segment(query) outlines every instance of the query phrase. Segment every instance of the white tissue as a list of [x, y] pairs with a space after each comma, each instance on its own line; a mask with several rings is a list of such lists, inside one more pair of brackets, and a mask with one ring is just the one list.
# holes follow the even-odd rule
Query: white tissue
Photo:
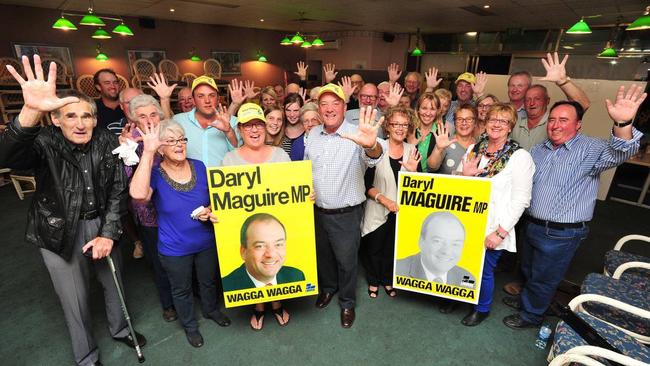
[[191, 218], [196, 220], [198, 218], [198, 214], [204, 210], [205, 208], [204, 206], [200, 206], [191, 212]]
[[122, 159], [125, 165], [130, 166], [137, 165], [135, 164], [139, 163], [139, 158], [136, 152], [138, 145], [136, 142], [130, 139], [126, 139], [126, 143], [123, 143], [118, 147], [111, 152], [114, 154], [119, 154], [118, 157]]

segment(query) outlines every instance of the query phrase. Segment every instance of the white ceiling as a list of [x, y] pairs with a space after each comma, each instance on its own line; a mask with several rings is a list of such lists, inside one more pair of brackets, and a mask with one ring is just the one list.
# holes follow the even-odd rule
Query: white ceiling
[[[198, 23], [215, 24], [288, 31], [298, 29], [311, 32], [350, 30], [369, 30], [402, 33], [413, 33], [419, 27], [425, 33], [453, 33], [469, 31], [496, 31], [511, 28], [537, 29], [568, 28], [583, 16], [600, 15], [602, 16], [585, 20], [592, 26], [615, 24], [620, 15], [623, 23], [629, 23], [641, 15], [646, 4], [639, 0], [409, 0], [396, 1], [386, 0], [327, 0], [323, 1], [293, 0], [282, 1], [262, 0], [94, 0], [95, 13], [102, 15], [141, 16]], [[89, 7], [89, 0], [0, 0], [0, 3], [83, 12]], [[463, 9], [465, 7], [489, 11], [491, 15], [481, 16]], [[300, 11], [308, 21], [298, 21]], [[485, 4], [491, 5], [489, 9], [482, 9]]]

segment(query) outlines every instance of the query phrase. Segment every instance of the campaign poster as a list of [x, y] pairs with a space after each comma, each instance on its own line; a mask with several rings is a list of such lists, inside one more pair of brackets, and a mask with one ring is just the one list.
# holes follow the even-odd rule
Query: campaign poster
[[397, 288], [474, 304], [478, 303], [484, 254], [484, 242], [490, 198], [491, 183], [490, 179], [447, 175], [400, 172], [398, 192], [399, 211], [397, 215], [393, 284]]
[[313, 203], [309, 198], [313, 190], [311, 161], [275, 163], [208, 168], [208, 175], [211, 206], [219, 221], [214, 227], [226, 308], [318, 294]]

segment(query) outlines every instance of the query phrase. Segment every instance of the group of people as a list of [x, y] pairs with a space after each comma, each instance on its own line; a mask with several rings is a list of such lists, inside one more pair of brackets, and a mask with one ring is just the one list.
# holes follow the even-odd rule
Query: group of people
[[[455, 80], [453, 92], [441, 88], [437, 69], [406, 74], [403, 88], [398, 82], [402, 72], [397, 64], [388, 65], [388, 81], [377, 84], [365, 83], [360, 75], [344, 76], [337, 85], [335, 65], [324, 66], [325, 84], [306, 92], [306, 64], [297, 63], [301, 83], [257, 89], [251, 81], [234, 80], [229, 84], [230, 106], [221, 105], [216, 81], [203, 75], [178, 92], [177, 115], [172, 110], [171, 97], [176, 85], [168, 85], [162, 75], [153, 75], [149, 84], [160, 101], [134, 87], [118, 91], [117, 77], [109, 68], [98, 71], [94, 82], [101, 96], [96, 102], [79, 92], [55, 93], [56, 65], [52, 62], [46, 79], [38, 56], [34, 56], [34, 68], [25, 56], [22, 61], [26, 79], [9, 65], [9, 71], [21, 85], [25, 105], [0, 139], [0, 166], [34, 170], [38, 184], [28, 216], [26, 239], [39, 247], [60, 300], [72, 340], [75, 361], [80, 365], [99, 364], [99, 353], [92, 334], [88, 302], [89, 270], [93, 266], [103, 286], [111, 336], [130, 345], [146, 343], [145, 336], [129, 334], [104, 257], [110, 255], [121, 269], [120, 250], [112, 250], [124, 231], [143, 246], [137, 254], [151, 261], [164, 321], [180, 320], [190, 344], [197, 348], [204, 344], [192, 306], [197, 285], [203, 315], [226, 327], [232, 322], [220, 309], [221, 287], [213, 226], [220, 218], [210, 208], [205, 167], [311, 160], [313, 172], [315, 232], [319, 289], [315, 307], [325, 309], [337, 293], [342, 327], [350, 328], [355, 320], [358, 263], [365, 267], [368, 297], [377, 298], [381, 286], [389, 297], [398, 296], [392, 282], [393, 272], [451, 284], [463, 273], [453, 260], [432, 260], [428, 253], [440, 250], [450, 259], [465, 238], [464, 228], [453, 215], [435, 213], [425, 218], [419, 240], [420, 254], [399, 260], [393, 269], [398, 175], [399, 171], [415, 171], [489, 178], [492, 184], [479, 302], [461, 322], [467, 326], [479, 325], [489, 314], [494, 290], [494, 269], [503, 252], [521, 252], [522, 289], [520, 295], [503, 301], [519, 311], [502, 321], [513, 329], [539, 326], [580, 242], [586, 238], [593, 213], [600, 173], [625, 161], [638, 150], [641, 134], [631, 123], [645, 95], [639, 87], [620, 88], [614, 101], [605, 101], [613, 124], [609, 141], [592, 138], [580, 133], [583, 115], [590, 103], [584, 92], [566, 75], [566, 60], [550, 54], [542, 61], [547, 73], [541, 80], [555, 83], [569, 99], [550, 105], [547, 89], [524, 71], [509, 76], [507, 103], [484, 91], [488, 75], [463, 73]], [[277, 255], [277, 245], [263, 245], [268, 252], [255, 254], [255, 226], [266, 225], [275, 229], [280, 243], [286, 238], [282, 224], [271, 216], [252, 221], [242, 229], [241, 258], [263, 255], [270, 259]], [[279, 283], [279, 279], [262, 268], [246, 265], [241, 268], [256, 287]], [[291, 317], [280, 301], [271, 303], [272, 314], [280, 326], [286, 325]], [[265, 304], [256, 304], [249, 326], [258, 331], [264, 326]], [[446, 301], [439, 306], [442, 313], [452, 312], [458, 303]], [[54, 125], [41, 128], [40, 119], [49, 112]]]

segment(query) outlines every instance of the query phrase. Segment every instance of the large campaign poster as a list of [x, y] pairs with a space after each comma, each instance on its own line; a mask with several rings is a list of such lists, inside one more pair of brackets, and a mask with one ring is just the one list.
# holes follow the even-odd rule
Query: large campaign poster
[[313, 203], [309, 197], [313, 191], [311, 161], [276, 163], [209, 168], [208, 173], [211, 206], [219, 221], [214, 226], [226, 308], [317, 294], [317, 269], [313, 212]]
[[484, 242], [490, 198], [491, 183], [489, 179], [448, 175], [400, 172], [398, 196], [399, 210], [397, 217], [394, 276], [393, 280], [396, 288], [476, 304], [478, 303], [484, 254]]

